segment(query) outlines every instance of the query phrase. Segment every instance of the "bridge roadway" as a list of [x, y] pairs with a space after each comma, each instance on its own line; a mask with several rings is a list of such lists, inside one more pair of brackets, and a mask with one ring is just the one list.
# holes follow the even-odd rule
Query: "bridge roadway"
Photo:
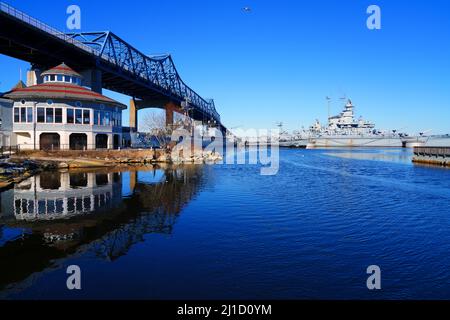
[[[4, 3], [0, 2], [0, 53], [12, 57], [31, 63], [36, 73], [64, 62], [76, 70], [84, 76], [86, 86], [90, 86], [95, 91], [101, 93], [102, 88], [107, 89], [130, 96], [130, 127], [137, 130], [138, 110], [151, 107], [162, 108], [166, 110], [166, 120], [168, 124], [173, 122], [173, 112], [188, 113], [193, 119], [216, 127], [225, 133], [226, 129], [221, 122], [213, 100], [205, 100], [183, 82], [178, 73], [170, 55], [156, 56], [150, 57], [142, 53], [111, 32], [88, 32], [67, 34], [53, 28]], [[188, 101], [187, 107], [182, 101]]]

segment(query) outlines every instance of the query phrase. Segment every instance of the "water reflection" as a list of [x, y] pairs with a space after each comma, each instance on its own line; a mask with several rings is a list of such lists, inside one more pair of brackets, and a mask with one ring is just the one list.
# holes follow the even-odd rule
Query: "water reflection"
[[[17, 220], [46, 220], [63, 219], [82, 214], [90, 213], [108, 209], [121, 199], [120, 172], [110, 173], [78, 172], [72, 173], [67, 172], [63, 173], [52, 173], [43, 173], [17, 185], [12, 192], [14, 200], [11, 206]], [[112, 181], [120, 181], [116, 184]]]
[[407, 164], [411, 164], [412, 160], [412, 151], [409, 149], [400, 149], [393, 148], [389, 149], [377, 149], [373, 150], [355, 149], [351, 151], [334, 150], [330, 152], [326, 152], [325, 155], [341, 158], [353, 160], [364, 160], [381, 161], [403, 163]]
[[142, 240], [146, 233], [161, 233], [170, 234], [181, 210], [199, 190], [203, 181], [203, 169], [198, 166], [185, 166], [176, 168], [166, 167], [143, 167], [125, 171], [118, 169], [103, 171], [89, 171], [46, 173], [33, 177], [0, 194], [1, 205], [0, 220], [0, 246], [0, 289], [5, 295], [12, 287], [16, 290], [30, 282], [30, 276], [61, 265], [68, 258], [75, 254], [88, 252], [101, 259], [113, 260], [125, 254], [132, 245]]

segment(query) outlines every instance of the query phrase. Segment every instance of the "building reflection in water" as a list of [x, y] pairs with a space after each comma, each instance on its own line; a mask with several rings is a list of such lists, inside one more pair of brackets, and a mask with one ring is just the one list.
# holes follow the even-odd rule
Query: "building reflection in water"
[[15, 187], [14, 192], [14, 196], [13, 211], [17, 220], [48, 220], [68, 218], [78, 215], [92, 213], [102, 209], [107, 209], [112, 206], [116, 202], [121, 200], [121, 186], [114, 182], [120, 182], [120, 173], [96, 173], [90, 172], [68, 173], [60, 173], [46, 172], [25, 181]]
[[133, 244], [143, 240], [144, 236], [149, 233], [172, 233], [175, 222], [184, 205], [189, 202], [202, 186], [204, 169], [200, 166], [185, 166], [177, 168], [145, 167], [124, 171], [114, 169], [106, 171], [46, 172], [31, 178], [0, 194], [1, 205], [0, 223], [10, 230], [22, 230], [21, 234], [11, 239], [5, 239], [0, 235], [0, 291], [6, 294], [10, 289], [24, 286], [31, 274], [38, 274], [48, 269], [63, 265], [65, 260], [76, 254], [91, 254], [98, 258], [112, 261], [125, 254]]

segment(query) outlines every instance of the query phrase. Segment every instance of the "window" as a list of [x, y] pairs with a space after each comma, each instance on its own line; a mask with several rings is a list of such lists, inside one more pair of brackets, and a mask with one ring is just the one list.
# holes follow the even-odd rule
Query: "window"
[[83, 110], [83, 124], [90, 124], [90, 110]]
[[14, 110], [14, 122], [17, 123], [32, 123], [33, 121], [33, 108], [31, 107], [15, 107]]
[[120, 113], [116, 112], [115, 115], [115, 124], [116, 126], [120, 126]]
[[57, 75], [57, 81], [62, 82], [63, 80], [63, 75]]
[[50, 75], [50, 81], [54, 82], [55, 80], [55, 75]]
[[98, 125], [99, 123], [99, 116], [100, 112], [96, 110], [94, 112], [94, 125]]
[[26, 122], [26, 107], [21, 107], [20, 110], [20, 122]]
[[105, 112], [105, 123], [103, 123], [107, 126], [109, 126], [111, 124], [110, 121], [110, 114], [109, 112]]
[[45, 121], [45, 108], [39, 107], [37, 109], [37, 122], [40, 123], [44, 123]]
[[56, 108], [55, 111], [55, 123], [62, 123], [62, 109], [60, 108]]
[[32, 123], [33, 121], [33, 108], [31, 107], [27, 107], [27, 120], [25, 120], [29, 123]]
[[105, 116], [103, 111], [101, 111], [100, 114], [99, 121], [99, 125], [104, 125], [104, 118]]
[[82, 124], [82, 110], [80, 109], [76, 109], [75, 112], [75, 123], [78, 124]]
[[74, 109], [67, 109], [67, 123], [72, 124], [74, 123]]
[[46, 108], [46, 123], [53, 123], [54, 121], [54, 109], [52, 108]]
[[14, 107], [14, 121], [15, 123], [19, 123], [20, 121], [20, 108], [16, 107], [15, 109]]
[[71, 77], [69, 76], [65, 76], [65, 82], [66, 82], [70, 83], [71, 81]]

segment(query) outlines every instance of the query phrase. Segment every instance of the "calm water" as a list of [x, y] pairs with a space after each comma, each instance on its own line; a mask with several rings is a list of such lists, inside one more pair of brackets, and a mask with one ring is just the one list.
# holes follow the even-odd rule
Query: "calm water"
[[[156, 299], [233, 298], [395, 298], [450, 298], [450, 170], [411, 165], [409, 150], [281, 150], [280, 172], [275, 176], [260, 176], [257, 165], [213, 166], [188, 166], [176, 169], [147, 167], [135, 169], [47, 174], [32, 178], [1, 194], [0, 233], [0, 298], [135, 298]], [[380, 265], [382, 272], [382, 291], [373, 292], [366, 290], [366, 267], [373, 264]], [[66, 290], [66, 267], [73, 264], [80, 265], [82, 272], [82, 291]]]

